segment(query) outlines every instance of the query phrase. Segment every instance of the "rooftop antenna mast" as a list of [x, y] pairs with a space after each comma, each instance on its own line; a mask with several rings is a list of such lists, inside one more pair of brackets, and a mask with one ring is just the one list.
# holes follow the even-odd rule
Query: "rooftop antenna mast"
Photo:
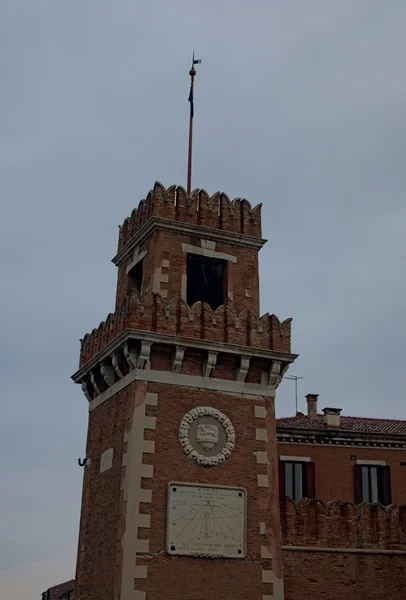
[[193, 130], [194, 108], [194, 79], [196, 74], [195, 65], [200, 63], [203, 61], [200, 59], [195, 59], [195, 55], [193, 50], [192, 65], [189, 74], [191, 79], [189, 96], [190, 108], [189, 133], [188, 157], [187, 180], [187, 195], [189, 196], [191, 192], [192, 162], [193, 138]]
[[298, 380], [302, 380], [305, 378], [304, 377], [292, 375], [288, 375], [283, 377], [285, 379], [293, 380], [295, 383], [295, 414], [297, 414], [298, 410]]

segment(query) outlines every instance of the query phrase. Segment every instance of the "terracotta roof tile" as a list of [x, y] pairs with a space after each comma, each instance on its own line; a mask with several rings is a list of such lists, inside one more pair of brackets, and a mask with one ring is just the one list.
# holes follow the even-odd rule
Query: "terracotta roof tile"
[[[341, 416], [340, 425], [340, 431], [346, 432], [379, 434], [383, 435], [387, 434], [392, 435], [406, 435], [406, 421], [399, 420], [381, 419], [347, 416]], [[298, 414], [297, 416], [291, 417], [285, 417], [276, 419], [276, 426], [278, 430], [285, 429], [318, 430], [325, 430], [324, 415], [318, 415], [317, 419], [312, 421], [306, 415]]]

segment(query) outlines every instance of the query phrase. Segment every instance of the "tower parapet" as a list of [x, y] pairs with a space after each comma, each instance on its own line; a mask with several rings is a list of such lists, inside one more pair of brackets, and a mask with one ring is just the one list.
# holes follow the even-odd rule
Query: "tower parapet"
[[197, 302], [191, 307], [179, 297], [167, 300], [156, 294], [151, 294], [146, 298], [142, 298], [134, 291], [114, 313], [110, 313], [105, 321], [101, 322], [98, 327], [85, 335], [81, 342], [80, 366], [83, 366], [127, 328], [151, 331], [169, 335], [174, 335], [203, 340], [210, 340], [227, 344], [236, 344], [254, 349], [264, 349], [289, 354], [291, 349], [291, 318], [281, 322], [276, 315], [266, 313], [259, 318], [250, 311], [235, 313], [231, 306], [223, 305], [214, 310], [206, 303]]
[[147, 222], [150, 218], [155, 217], [241, 234], [246, 236], [261, 237], [261, 203], [252, 208], [249, 200], [238, 198], [231, 200], [224, 192], [217, 192], [211, 196], [203, 189], [194, 189], [188, 197], [185, 188], [173, 185], [167, 188], [157, 181], [153, 188], [132, 212], [130, 217], [126, 218], [120, 228], [118, 247], [119, 253], [132, 238]]
[[[113, 261], [118, 268], [116, 308], [99, 326], [81, 340], [80, 366], [72, 379], [80, 385], [89, 403], [89, 423], [76, 580], [78, 600], [128, 600], [158, 600], [169, 588], [174, 598], [190, 598], [205, 595], [208, 600], [219, 598], [283, 598], [274, 399], [276, 390], [295, 355], [291, 353], [291, 318], [281, 322], [275, 315], [259, 311], [258, 253], [265, 242], [261, 237], [261, 204], [253, 208], [246, 199], [231, 200], [224, 194], [194, 190], [189, 196], [181, 186], [165, 188], [158, 182], [120, 229], [118, 251]], [[168, 517], [184, 507], [184, 494], [200, 509], [188, 517], [190, 528], [185, 533], [184, 515]], [[217, 586], [207, 589], [207, 580], [215, 580]]]

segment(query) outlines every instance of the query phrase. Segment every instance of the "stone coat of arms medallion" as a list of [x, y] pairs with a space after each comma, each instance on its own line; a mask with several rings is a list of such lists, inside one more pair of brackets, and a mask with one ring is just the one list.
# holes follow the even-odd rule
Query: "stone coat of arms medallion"
[[180, 424], [179, 431], [179, 440], [184, 452], [189, 459], [201, 465], [209, 467], [224, 463], [226, 459], [230, 456], [235, 444], [235, 431], [230, 419], [218, 410], [212, 407], [196, 407], [184, 415]]

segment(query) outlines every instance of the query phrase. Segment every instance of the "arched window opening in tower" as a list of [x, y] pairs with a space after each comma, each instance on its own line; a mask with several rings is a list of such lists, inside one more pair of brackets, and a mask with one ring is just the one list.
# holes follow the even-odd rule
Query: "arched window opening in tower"
[[199, 301], [207, 303], [214, 310], [223, 304], [226, 296], [226, 277], [227, 261], [193, 254], [187, 254], [187, 302], [190, 306]]

